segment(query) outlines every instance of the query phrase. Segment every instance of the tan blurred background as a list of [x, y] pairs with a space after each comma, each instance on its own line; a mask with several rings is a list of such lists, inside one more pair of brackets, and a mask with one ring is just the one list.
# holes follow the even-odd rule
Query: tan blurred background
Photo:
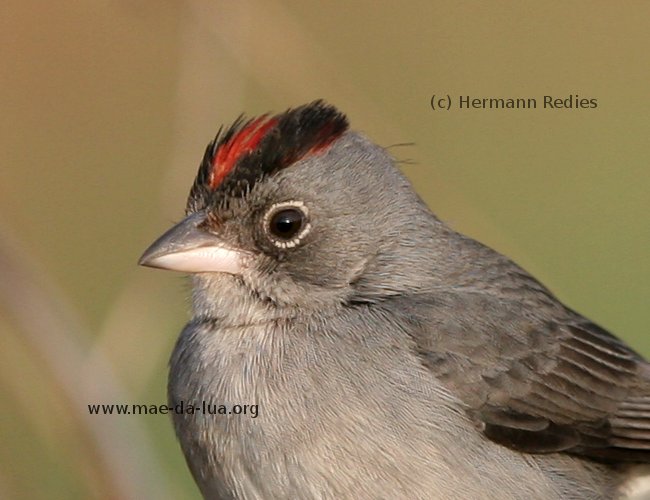
[[[87, 403], [164, 403], [167, 359], [187, 313], [186, 287], [182, 276], [135, 267], [140, 252], [172, 222], [181, 218], [186, 195], [204, 148], [219, 126], [242, 113], [275, 112], [322, 96], [347, 112], [354, 126], [384, 145], [412, 142], [412, 146], [392, 149], [418, 190], [436, 212], [455, 227], [509, 255], [538, 276], [568, 304], [620, 335], [645, 355], [650, 355], [650, 96], [650, 4], [646, 2], [453, 2], [338, 2], [260, 1], [236, 2], [123, 0], [44, 2], [5, 0], [0, 8], [0, 364], [0, 499], [198, 498], [167, 416], [88, 416]], [[433, 93], [482, 97], [567, 97], [572, 94], [598, 99], [597, 109], [432, 111], [428, 102]]]

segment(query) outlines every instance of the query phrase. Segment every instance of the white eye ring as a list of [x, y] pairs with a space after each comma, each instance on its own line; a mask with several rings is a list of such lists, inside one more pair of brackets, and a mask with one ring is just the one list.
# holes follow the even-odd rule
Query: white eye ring
[[[304, 203], [300, 201], [291, 200], [274, 204], [268, 209], [263, 218], [263, 224], [264, 230], [273, 244], [277, 247], [283, 249], [293, 248], [299, 245], [303, 238], [308, 234], [312, 227], [308, 217], [309, 213], [307, 208]], [[271, 227], [274, 217], [283, 212], [292, 211], [300, 212], [302, 221], [295, 234], [288, 234], [288, 239], [283, 239], [281, 235], [273, 234]]]

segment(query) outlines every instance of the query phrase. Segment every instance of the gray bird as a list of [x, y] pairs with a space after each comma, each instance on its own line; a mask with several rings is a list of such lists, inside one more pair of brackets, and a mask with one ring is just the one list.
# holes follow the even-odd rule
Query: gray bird
[[[612, 499], [628, 494], [639, 465], [650, 462], [650, 365], [619, 339], [562, 304], [549, 290], [505, 256], [449, 228], [431, 213], [384, 149], [348, 128], [347, 118], [332, 106], [318, 101], [272, 116], [238, 120], [209, 143], [187, 201], [187, 217], [157, 240], [141, 257], [140, 264], [193, 274], [192, 318], [181, 333], [171, 358], [168, 390], [170, 406], [184, 405], [173, 417], [176, 432], [194, 478], [206, 499]], [[232, 409], [225, 416], [181, 410], [204, 403]], [[256, 418], [232, 411], [237, 406], [259, 409]]]

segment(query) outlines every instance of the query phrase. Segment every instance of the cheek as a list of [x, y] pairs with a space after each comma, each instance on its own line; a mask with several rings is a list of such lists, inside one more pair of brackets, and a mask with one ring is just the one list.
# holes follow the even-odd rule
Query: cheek
[[326, 248], [317, 248], [313, 247], [303, 248], [293, 254], [285, 261], [279, 263], [278, 267], [288, 274], [293, 280], [327, 288], [342, 288], [349, 284], [353, 276], [356, 276], [360, 263], [356, 256], [340, 245], [331, 245]]
[[[330, 289], [340, 289], [345, 287], [357, 278], [367, 262], [368, 250], [374, 247], [369, 242], [359, 237], [357, 230], [350, 234], [337, 230], [338, 225], [319, 224], [312, 218], [310, 231], [296, 248], [279, 249], [268, 239], [260, 224], [255, 225], [252, 235], [259, 257], [259, 271], [272, 279], [276, 282], [302, 284]], [[353, 227], [349, 223], [341, 227]]]
[[262, 254], [257, 254], [251, 261], [252, 273], [259, 277], [262, 277], [266, 279], [272, 279], [278, 272], [280, 270], [278, 261], [274, 258], [269, 257], [268, 255]]

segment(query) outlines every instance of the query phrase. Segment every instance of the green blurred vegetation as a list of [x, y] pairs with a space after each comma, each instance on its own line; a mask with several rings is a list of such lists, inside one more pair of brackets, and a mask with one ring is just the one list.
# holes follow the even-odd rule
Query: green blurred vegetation
[[[649, 2], [506, 2], [496, 3], [460, 2], [337, 2], [319, 5], [295, 1], [165, 1], [43, 2], [7, 0], [0, 9], [0, 329], [4, 346], [0, 350], [0, 465], [0, 498], [30, 499], [141, 498], [199, 498], [166, 416], [90, 417], [83, 412], [85, 402], [161, 403], [165, 401], [166, 361], [187, 314], [186, 286], [180, 276], [136, 268], [136, 259], [149, 242], [182, 214], [185, 197], [204, 147], [219, 126], [244, 111], [250, 114], [287, 108], [322, 96], [348, 113], [354, 126], [384, 145], [414, 142], [413, 146], [392, 149], [405, 171], [430, 206], [454, 227], [506, 253], [539, 277], [570, 305], [616, 333], [646, 355], [650, 354], [648, 299], [650, 295], [650, 127]], [[431, 111], [428, 101], [433, 93], [482, 97], [579, 96], [598, 98], [598, 109]]]

